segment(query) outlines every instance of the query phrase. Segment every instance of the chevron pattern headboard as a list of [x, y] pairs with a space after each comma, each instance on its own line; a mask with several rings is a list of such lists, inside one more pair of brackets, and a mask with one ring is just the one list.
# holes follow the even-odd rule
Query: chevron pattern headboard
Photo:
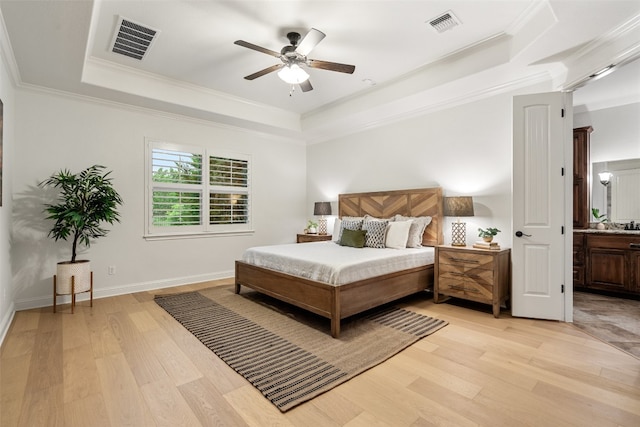
[[442, 231], [443, 221], [443, 196], [441, 187], [419, 189], [343, 194], [338, 195], [338, 213], [340, 217], [349, 216], [363, 216], [367, 214], [379, 218], [388, 218], [398, 214], [406, 216], [432, 216], [432, 221], [425, 231], [423, 238], [423, 245], [430, 246], [442, 244], [444, 240]]

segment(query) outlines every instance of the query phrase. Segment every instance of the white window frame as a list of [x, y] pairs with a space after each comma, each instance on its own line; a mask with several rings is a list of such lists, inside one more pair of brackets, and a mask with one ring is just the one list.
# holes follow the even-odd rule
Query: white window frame
[[[167, 142], [154, 139], [146, 139], [145, 148], [145, 229], [144, 238], [151, 239], [209, 237], [234, 234], [248, 234], [253, 232], [252, 226], [251, 161], [250, 155], [215, 149], [207, 149], [200, 146]], [[184, 226], [157, 226], [153, 224], [153, 192], [158, 189], [181, 190], [200, 193], [201, 207], [201, 224]], [[153, 182], [152, 154], [154, 149], [170, 150], [202, 155], [202, 180], [200, 184], [185, 184], [173, 183], [169, 184]], [[248, 214], [246, 223], [234, 224], [210, 224], [209, 194], [221, 193], [246, 194], [248, 199]], [[248, 161], [247, 187], [214, 186], [209, 184], [209, 169], [210, 157], [218, 157], [244, 161]]]

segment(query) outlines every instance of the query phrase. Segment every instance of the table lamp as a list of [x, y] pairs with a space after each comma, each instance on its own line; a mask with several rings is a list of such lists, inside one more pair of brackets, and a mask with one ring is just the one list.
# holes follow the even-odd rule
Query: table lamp
[[327, 220], [323, 217], [326, 215], [331, 215], [332, 211], [330, 202], [315, 202], [314, 207], [314, 215], [321, 217], [318, 222], [319, 226], [318, 234], [323, 235], [327, 235]]
[[460, 221], [460, 217], [465, 216], [474, 216], [473, 204], [472, 197], [468, 196], [460, 196], [456, 197], [444, 197], [444, 215], [458, 217], [457, 222], [452, 223], [452, 239], [451, 246], [466, 246], [466, 223]]

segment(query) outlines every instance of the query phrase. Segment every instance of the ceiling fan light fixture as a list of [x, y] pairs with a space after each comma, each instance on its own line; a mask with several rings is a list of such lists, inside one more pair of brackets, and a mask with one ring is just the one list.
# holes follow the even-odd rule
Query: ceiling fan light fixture
[[280, 79], [289, 84], [299, 84], [304, 82], [310, 78], [309, 74], [304, 71], [301, 67], [296, 64], [292, 64], [284, 67], [277, 73]]

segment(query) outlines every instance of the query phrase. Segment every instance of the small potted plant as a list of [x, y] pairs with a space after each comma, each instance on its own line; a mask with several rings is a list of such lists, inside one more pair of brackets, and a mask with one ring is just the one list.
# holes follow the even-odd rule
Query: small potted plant
[[606, 228], [605, 223], [609, 221], [608, 220], [605, 213], [601, 214], [600, 213], [598, 208], [592, 208], [592, 213], [593, 217], [599, 222], [596, 224], [596, 228], [601, 230]]
[[120, 221], [117, 207], [122, 204], [122, 199], [114, 188], [110, 176], [110, 172], [104, 172], [104, 166], [95, 165], [75, 174], [71, 173], [68, 169], [60, 170], [41, 183], [41, 187], [59, 189], [55, 204], [45, 204], [45, 211], [48, 215], [47, 219], [55, 221], [48, 235], [56, 240], [71, 240], [71, 260], [57, 263], [57, 273], [54, 279], [54, 294], [59, 295], [72, 294], [72, 312], [76, 293], [87, 292], [92, 289], [92, 276], [89, 260], [76, 260], [77, 248], [80, 243], [89, 247], [92, 240], [106, 235], [109, 231], [101, 227], [102, 223], [112, 224]]
[[308, 222], [307, 229], [307, 233], [310, 234], [316, 234], [317, 232], [317, 230], [318, 224], [312, 220], [309, 220]]
[[494, 236], [498, 234], [501, 230], [494, 228], [490, 227], [486, 229], [478, 228], [479, 236], [480, 237], [486, 242], [490, 242], [492, 241]]

